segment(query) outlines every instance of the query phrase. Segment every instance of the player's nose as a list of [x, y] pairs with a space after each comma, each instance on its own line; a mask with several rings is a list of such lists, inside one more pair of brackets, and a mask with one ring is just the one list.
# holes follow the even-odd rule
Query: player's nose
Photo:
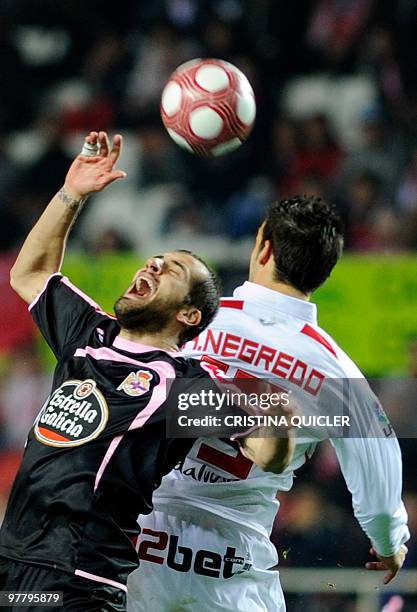
[[160, 274], [162, 271], [163, 263], [163, 259], [161, 258], [151, 258], [149, 259], [148, 259], [145, 265], [146, 269], [146, 271], [152, 274]]

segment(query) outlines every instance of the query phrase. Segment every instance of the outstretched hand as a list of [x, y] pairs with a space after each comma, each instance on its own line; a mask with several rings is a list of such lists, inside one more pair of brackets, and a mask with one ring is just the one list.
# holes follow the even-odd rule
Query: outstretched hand
[[383, 580], [383, 584], [387, 584], [396, 577], [402, 566], [405, 560], [406, 555], [408, 551], [407, 547], [403, 544], [400, 548], [394, 555], [386, 557], [379, 555], [373, 547], [369, 550], [372, 556], [377, 558], [377, 561], [372, 561], [365, 564], [366, 569], [377, 571], [385, 571], [386, 573]]
[[126, 172], [114, 168], [120, 156], [122, 147], [122, 136], [118, 134], [114, 136], [112, 146], [111, 146], [106, 132], [101, 131], [99, 132], [91, 132], [85, 139], [85, 143], [94, 146], [98, 146], [97, 155], [89, 156], [81, 154], [77, 156], [71, 165], [66, 177], [65, 183], [65, 187], [68, 193], [75, 199], [80, 199], [87, 196], [92, 193], [100, 191], [116, 180], [124, 178], [127, 176]]

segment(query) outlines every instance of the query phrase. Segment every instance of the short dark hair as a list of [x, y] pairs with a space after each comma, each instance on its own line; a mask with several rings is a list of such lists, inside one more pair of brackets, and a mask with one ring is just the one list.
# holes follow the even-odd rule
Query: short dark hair
[[199, 324], [195, 326], [186, 326], [180, 334], [180, 345], [182, 345], [198, 336], [211, 322], [219, 309], [220, 299], [222, 293], [221, 282], [217, 274], [202, 258], [188, 250], [182, 249], [177, 252], [186, 253], [190, 255], [202, 264], [208, 272], [208, 276], [204, 278], [192, 278], [190, 291], [186, 297], [184, 303], [188, 305], [192, 305], [200, 310], [202, 316]]
[[321, 198], [303, 195], [298, 195], [292, 198], [273, 203], [267, 212], [263, 229], [263, 244], [267, 240], [271, 241], [275, 263], [276, 280], [289, 284], [301, 292], [307, 294], [321, 286], [329, 276], [342, 253], [343, 247], [343, 233], [341, 220], [334, 207]]

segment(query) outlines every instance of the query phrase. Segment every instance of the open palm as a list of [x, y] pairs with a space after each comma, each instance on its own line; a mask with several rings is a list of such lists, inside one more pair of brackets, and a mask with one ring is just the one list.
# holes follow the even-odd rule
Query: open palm
[[115, 170], [114, 168], [120, 156], [122, 147], [122, 136], [118, 134], [114, 136], [111, 148], [110, 143], [106, 132], [92, 132], [85, 138], [85, 142], [91, 145], [98, 146], [98, 151], [96, 155], [92, 156], [88, 156], [81, 154], [76, 157], [67, 174], [65, 182], [67, 188], [73, 197], [85, 197], [91, 193], [100, 191], [108, 185], [118, 179], [126, 177], [126, 173], [121, 170]]

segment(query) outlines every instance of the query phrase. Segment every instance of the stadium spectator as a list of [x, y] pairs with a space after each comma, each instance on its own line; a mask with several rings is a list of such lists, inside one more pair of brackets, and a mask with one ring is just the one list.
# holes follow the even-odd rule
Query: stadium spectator
[[394, 196], [396, 187], [399, 177], [400, 169], [404, 161], [405, 152], [400, 133], [391, 131], [382, 109], [378, 107], [366, 109], [363, 115], [361, 124], [363, 137], [363, 145], [356, 151], [351, 152], [347, 157], [343, 168], [342, 185], [351, 179], [357, 173], [366, 171], [375, 175], [380, 181], [385, 197], [390, 198]]

